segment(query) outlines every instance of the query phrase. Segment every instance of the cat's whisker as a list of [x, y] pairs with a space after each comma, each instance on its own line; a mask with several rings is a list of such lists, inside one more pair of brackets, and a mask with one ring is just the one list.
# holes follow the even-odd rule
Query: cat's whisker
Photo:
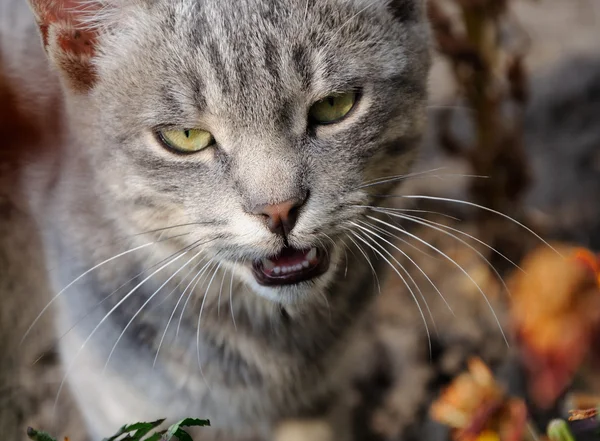
[[199, 271], [197, 275], [192, 280], [193, 283], [195, 279], [195, 282], [189, 292], [182, 308], [177, 325], [175, 338], [178, 337], [184, 313], [188, 304], [190, 299], [193, 297], [193, 293], [197, 286], [201, 281], [204, 275], [207, 274], [207, 271], [210, 271], [210, 267], [214, 261], [214, 259], [210, 259]]
[[[417, 307], [425, 328], [428, 340], [430, 356], [431, 358], [433, 353], [432, 348], [431, 336], [425, 315], [419, 302], [412, 289], [409, 285], [406, 280], [394, 265], [376, 248], [372, 245], [360, 235], [356, 232], [352, 231], [352, 233], [356, 238], [364, 243], [383, 259], [398, 276], [402, 281], [409, 291]], [[355, 226], [359, 227], [356, 223]]]
[[223, 275], [222, 280], [220, 286], [217, 304], [217, 317], [220, 318], [221, 301], [223, 288], [228, 269], [226, 267], [223, 272]]
[[233, 322], [234, 328], [237, 332], [237, 326], [235, 318], [233, 303], [233, 289], [234, 273], [234, 269], [238, 262], [238, 260], [236, 260], [233, 265], [231, 272], [230, 286], [229, 301], [230, 308], [232, 320]]
[[329, 324], [331, 325], [333, 323], [332, 321], [333, 319], [330, 304], [328, 299], [326, 293], [323, 292], [319, 290], [319, 294], [320, 296], [323, 300], [327, 309], [328, 313]]
[[373, 208], [377, 208], [384, 209], [391, 212], [414, 213], [427, 214], [431, 214], [446, 218], [454, 221], [458, 222], [462, 221], [462, 219], [442, 212], [429, 210], [425, 210], [404, 208], [399, 208], [381, 207], [366, 205], [354, 205], [354, 207], [370, 209]]
[[119, 335], [109, 353], [103, 368], [102, 371], [102, 376], [103, 378], [109, 363], [113, 354], [117, 348], [126, 331], [136, 318], [143, 310], [165, 286], [191, 263], [195, 259], [201, 254], [202, 254], [202, 250], [195, 254], [185, 263], [176, 271], [161, 285], [148, 298], [142, 305], [135, 313], [127, 323]]
[[366, 185], [361, 186], [357, 189], [362, 189], [399, 181], [409, 179], [413, 180], [422, 179], [427, 179], [434, 178], [442, 181], [442, 180], [450, 178], [457, 178], [480, 179], [489, 179], [488, 176], [468, 174], [452, 173], [448, 173], [446, 174], [439, 174], [423, 176], [400, 176], [396, 178], [391, 178], [384, 180], [379, 181]]
[[[508, 294], [510, 295], [510, 291], [501, 275], [488, 259], [478, 250], [470, 244], [451, 233], [435, 226], [431, 224], [424, 219], [409, 215], [402, 215], [395, 213], [386, 213], [388, 216], [392, 216], [407, 220], [427, 227], [440, 232], [456, 240], [469, 248], [485, 261], [490, 269], [494, 272]], [[492, 247], [479, 240], [477, 240], [492, 250], [497, 252], [500, 255], [504, 257], [504, 255], [498, 252]], [[385, 210], [375, 209], [371, 210], [382, 213], [385, 213]], [[510, 259], [505, 258], [510, 262], [514, 264]], [[441, 228], [442, 224], [438, 224]]]
[[[185, 227], [189, 227], [214, 224], [214, 222], [192, 222], [188, 223], [184, 223], [166, 227], [157, 228], [133, 234], [125, 235], [115, 239], [107, 241], [101, 245], [97, 245], [96, 248], [102, 248], [118, 244], [121, 242], [138, 237], [175, 229]], [[176, 238], [192, 234], [188, 232], [172, 236], [172, 238]], [[113, 222], [111, 221], [103, 223], [99, 228], [101, 231], [104, 226], [110, 226]], [[79, 257], [69, 257], [64, 260], [68, 262], [74, 261], [79, 259]], [[49, 266], [48, 270], [55, 270], [59, 267]], [[161, 242], [161, 240], [157, 240], [156, 242]]]
[[[521, 272], [526, 273], [519, 265], [495, 248], [474, 236], [458, 229], [427, 219], [416, 216], [411, 216], [422, 221], [439, 227], [445, 229], [452, 231], [465, 236], [474, 241], [478, 243], [495, 253]], [[380, 210], [386, 210], [385, 208]]]
[[438, 332], [434, 317], [424, 294], [410, 273], [385, 247], [378, 243], [376, 239], [381, 240], [393, 246], [395, 246], [385, 239], [370, 228], [372, 226], [365, 222], [361, 222], [367, 227], [354, 224], [363, 231], [366, 236], [384, 252], [388, 255], [397, 266], [401, 269], [408, 279], [417, 290], [424, 303], [436, 334], [438, 334]]
[[433, 174], [432, 173], [445, 168], [438, 168], [440, 169], [435, 169], [407, 174], [391, 176], [381, 178], [363, 183], [362, 185], [356, 188], [358, 190], [388, 183], [391, 183], [409, 179], [412, 180], [428, 178], [435, 178], [441, 180], [448, 178], [459, 178], [482, 179], [486, 179], [490, 178], [487, 176], [468, 174], [457, 173]]
[[[154, 241], [133, 248], [108, 258], [82, 273], [81, 275], [77, 277], [56, 294], [49, 301], [33, 321], [24, 334], [20, 341], [20, 345], [21, 345], [45, 313], [58, 299], [61, 296], [70, 288], [86, 276], [99, 268], [109, 263], [132, 253], [152, 246], [162, 242], [162, 241]], [[165, 239], [164, 241], [167, 241], [179, 236], [176, 236]]]
[[188, 250], [182, 253], [178, 252], [173, 254], [180, 254], [173, 258], [168, 262], [164, 264], [145, 278], [127, 293], [114, 307], [109, 310], [94, 328], [77, 351], [75, 355], [68, 365], [57, 392], [53, 407], [53, 414], [55, 414], [56, 409], [59, 397], [68, 376], [80, 354], [98, 330], [119, 307], [152, 277], [186, 255], [190, 251]]
[[562, 257], [561, 253], [539, 235], [530, 228], [513, 218], [501, 212], [475, 203], [467, 201], [456, 199], [432, 196], [420, 195], [399, 195], [399, 197], [407, 199], [418, 199], [431, 200], [441, 202], [449, 202], [469, 206], [480, 209], [504, 218], [514, 223], [531, 234], [551, 249], [557, 254]]
[[369, 180], [364, 182], [361, 186], [357, 187], [357, 189], [365, 188], [374, 184], [376, 185], [381, 182], [387, 182], [390, 180], [395, 180], [408, 179], [421, 176], [430, 174], [439, 171], [446, 169], [446, 167], [439, 167], [432, 169], [423, 171], [408, 173], [397, 175], [385, 176]]
[[459, 264], [453, 259], [445, 253], [417, 236], [405, 230], [399, 228], [387, 222], [381, 220], [372, 216], [366, 216], [370, 219], [383, 224], [400, 232], [409, 236], [425, 245], [441, 255], [459, 269], [475, 286], [482, 296], [490, 310], [496, 322], [504, 340], [507, 346], [510, 346], [507, 338], [497, 315], [486, 294], [485, 293], [469, 273]]
[[221, 261], [216, 267], [205, 291], [201, 305], [198, 318], [197, 326], [196, 339], [197, 357], [198, 365], [200, 372], [209, 391], [213, 392], [212, 391], [205, 377], [203, 370], [201, 361], [200, 346], [200, 335], [202, 314], [204, 309], [205, 304], [208, 293], [212, 284], [222, 265]]
[[[358, 243], [349, 235], [347, 235], [348, 239], [354, 244], [359, 251], [364, 257], [368, 264], [371, 270], [374, 277], [374, 281], [375, 281], [377, 285], [378, 293], [381, 294], [381, 287], [379, 279], [377, 273], [368, 256], [366, 253]], [[349, 228], [346, 228], [348, 232], [353, 233], [353, 230]]]
[[127, 330], [136, 318], [143, 310], [154, 298], [154, 297], [160, 293], [164, 287], [184, 269], [203, 252], [202, 250], [193, 256], [184, 264], [176, 271], [163, 283], [154, 291], [136, 312], [131, 318], [121, 332], [114, 344], [108, 356], [100, 376], [103, 378], [113, 354], [122, 338]]
[[[418, 252], [430, 258], [438, 260], [438, 258], [429, 254], [415, 245], [404, 239], [398, 236], [393, 235], [388, 231], [382, 229], [382, 232], [395, 240], [399, 241]], [[379, 207], [365, 206], [361, 206], [361, 207], [372, 210]], [[385, 213], [392, 221], [393, 219], [390, 213]], [[403, 227], [398, 225], [399, 229]]]
[[148, 310], [149, 313], [160, 307], [167, 301], [171, 298], [171, 297], [177, 290], [187, 279], [196, 269], [200, 265], [205, 261], [202, 260], [190, 268], [188, 272], [184, 275], [174, 288], [159, 302]]
[[[438, 294], [453, 316], [455, 316], [454, 312], [450, 305], [435, 284], [431, 279], [422, 269], [409, 255], [403, 251], [397, 246], [391, 242], [381, 237], [381, 241], [382, 240], [399, 252], [422, 274], [431, 285]], [[388, 235], [395, 239], [399, 239], [389, 232], [384, 229], [368, 223], [363, 221], [358, 221], [375, 230]]]
[[323, 232], [322, 231], [322, 235], [330, 242], [331, 242], [332, 246], [335, 246], [336, 244], [336, 243], [332, 237], [327, 234]]
[[344, 278], [348, 277], [347, 276], [348, 268], [348, 256], [347, 252], [349, 248], [347, 244], [342, 239], [342, 248], [344, 252], [345, 269], [344, 274]]
[[[171, 258], [174, 254], [169, 256], [152, 265], [146, 269], [138, 273], [124, 282], [101, 300], [94, 305], [67, 330], [62, 333], [57, 339], [57, 343], [67, 335], [76, 327], [93, 313], [99, 307], [116, 294], [124, 287], [139, 277], [157, 267]], [[199, 241], [197, 241], [179, 251], [183, 251], [196, 245]], [[204, 241], [201, 245], [203, 245], [211, 242], [216, 239]], [[159, 307], [166, 299], [159, 303], [156, 307]], [[176, 287], [167, 297], [167, 298], [175, 291]], [[32, 365], [36, 364], [38, 360], [36, 360]], [[183, 278], [186, 279], [189, 273]]]
[[[158, 348], [153, 361], [153, 368], [155, 367], [159, 354], [161, 348], [167, 333], [169, 327], [176, 312], [181, 301], [185, 296], [185, 294], [189, 288], [196, 279], [202, 270], [202, 268], [190, 281], [184, 289], [182, 293], [179, 297], [168, 320], [163, 333], [159, 342]], [[185, 280], [191, 272], [192, 272], [207, 259], [204, 258], [193, 267], [183, 280]]]
[[[322, 248], [328, 257], [329, 257], [329, 248], [327, 247], [322, 239], [318, 237], [315, 238], [315, 239], [319, 244], [321, 248], [321, 250]], [[335, 242], [333, 242], [334, 244], [335, 246]]]

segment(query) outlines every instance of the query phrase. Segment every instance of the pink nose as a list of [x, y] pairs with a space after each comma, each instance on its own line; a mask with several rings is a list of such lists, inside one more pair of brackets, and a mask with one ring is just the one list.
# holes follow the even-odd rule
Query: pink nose
[[266, 224], [270, 231], [274, 233], [285, 237], [291, 232], [295, 225], [298, 217], [299, 209], [304, 203], [306, 199], [293, 198], [277, 204], [268, 204], [259, 206], [252, 210], [253, 214], [265, 216]]

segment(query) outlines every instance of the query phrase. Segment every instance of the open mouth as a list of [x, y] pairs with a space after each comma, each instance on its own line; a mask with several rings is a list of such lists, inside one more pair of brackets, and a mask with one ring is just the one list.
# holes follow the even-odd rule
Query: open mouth
[[279, 255], [268, 258], [262, 259], [253, 263], [253, 273], [258, 283], [265, 286], [278, 286], [294, 284], [312, 279], [325, 273], [329, 267], [329, 259], [327, 254], [324, 250], [317, 248], [313, 248], [306, 250], [302, 250], [289, 247], [285, 247]]

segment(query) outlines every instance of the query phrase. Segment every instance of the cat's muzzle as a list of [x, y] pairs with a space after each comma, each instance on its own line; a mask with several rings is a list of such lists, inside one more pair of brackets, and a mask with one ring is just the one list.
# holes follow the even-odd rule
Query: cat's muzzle
[[278, 286], [295, 284], [315, 278], [325, 273], [329, 268], [330, 263], [329, 256], [326, 250], [318, 248], [313, 248], [306, 250], [297, 249], [290, 247], [286, 247], [276, 256], [262, 259], [253, 263], [253, 274], [258, 283], [265, 286]]

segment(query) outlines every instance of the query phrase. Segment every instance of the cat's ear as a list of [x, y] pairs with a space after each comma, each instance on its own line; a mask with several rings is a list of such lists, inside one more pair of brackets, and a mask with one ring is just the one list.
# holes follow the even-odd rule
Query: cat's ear
[[92, 88], [96, 80], [96, 73], [93, 61], [96, 51], [96, 44], [98, 36], [98, 28], [90, 24], [90, 19], [95, 14], [101, 12], [106, 5], [95, 0], [28, 0], [33, 10], [40, 32], [43, 45], [49, 58], [61, 72], [68, 86], [76, 92], [86, 92]]

